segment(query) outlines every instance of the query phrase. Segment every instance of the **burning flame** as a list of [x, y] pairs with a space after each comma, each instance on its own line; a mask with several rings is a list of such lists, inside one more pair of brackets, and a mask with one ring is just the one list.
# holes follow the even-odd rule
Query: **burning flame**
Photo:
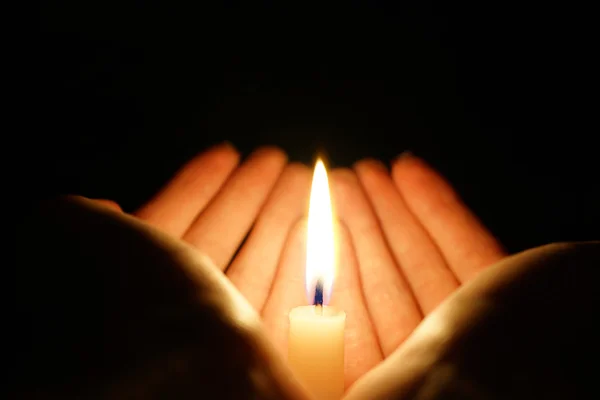
[[327, 304], [330, 298], [332, 290], [336, 263], [335, 257], [333, 217], [327, 172], [322, 160], [318, 158], [315, 168], [312, 183], [308, 219], [307, 238], [306, 273], [306, 285], [307, 295], [310, 305], [315, 299], [315, 291], [318, 285], [322, 287], [323, 293], [323, 304]]

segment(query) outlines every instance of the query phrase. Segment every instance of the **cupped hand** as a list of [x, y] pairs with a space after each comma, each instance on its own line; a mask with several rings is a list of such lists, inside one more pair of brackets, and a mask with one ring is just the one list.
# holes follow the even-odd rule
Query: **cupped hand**
[[[425, 316], [450, 294], [485, 268], [504, 257], [501, 246], [462, 202], [447, 182], [421, 160], [415, 157], [403, 157], [393, 164], [391, 176], [380, 162], [370, 160], [359, 162], [354, 169], [334, 169], [330, 175], [332, 198], [338, 219], [339, 266], [331, 303], [344, 309], [347, 315], [345, 367], [346, 387], [350, 387], [355, 381], [390, 355], [413, 331]], [[287, 348], [288, 312], [294, 307], [307, 304], [304, 283], [306, 224], [302, 218], [307, 212], [312, 170], [307, 167], [293, 164], [287, 167], [271, 193], [244, 245], [227, 271], [227, 276], [261, 314], [273, 341], [285, 357]]]
[[11, 310], [17, 318], [5, 320], [7, 330], [15, 334], [14, 340], [9, 342], [15, 358], [4, 360], [10, 367], [9, 398], [30, 399], [196, 399], [200, 398], [298, 400], [307, 398], [267, 338], [258, 315], [211, 261], [186, 243], [120, 212], [112, 212], [87, 199], [68, 197], [47, 202], [23, 217], [17, 235], [16, 284], [16, 302]]
[[[440, 302], [483, 269], [505, 256], [501, 246], [462, 202], [448, 183], [422, 160], [413, 156], [404, 156], [393, 162], [391, 175], [382, 163], [374, 160], [361, 161], [352, 169], [337, 169], [330, 172], [332, 199], [338, 219], [339, 269], [331, 302], [347, 312], [345, 371], [347, 387], [393, 352]], [[299, 163], [286, 164], [285, 153], [273, 148], [259, 149], [238, 167], [239, 156], [230, 145], [221, 145], [204, 152], [190, 162], [151, 200], [133, 215], [174, 237], [187, 241], [213, 260], [256, 310], [260, 313], [273, 341], [285, 358], [287, 345], [288, 313], [292, 307], [307, 304], [304, 283], [306, 224], [312, 169]]]
[[[240, 155], [232, 145], [225, 143], [211, 148], [201, 153], [184, 165], [166, 185], [151, 199], [137, 210], [132, 215], [176, 239], [180, 239], [192, 245], [209, 258], [222, 270], [227, 267], [252, 226], [266, 199], [285, 167], [288, 156], [281, 150], [274, 147], [259, 148], [240, 164]], [[120, 211], [119, 205], [112, 200], [95, 200], [99, 203]]]
[[[138, 221], [120, 213], [109, 213], [84, 202], [42, 214], [51, 221], [34, 221], [24, 236], [49, 238], [27, 258], [23, 283], [35, 282], [20, 292], [29, 311], [41, 311], [41, 319], [30, 319], [40, 331], [52, 327], [31, 352], [58, 341], [49, 354], [30, 354], [22, 360], [38, 360], [29, 381], [43, 380], [31, 397], [38, 398], [48, 393], [72, 398], [85, 394], [95, 398], [132, 396], [153, 398], [176, 392], [182, 399], [205, 390], [265, 398], [302, 398], [301, 391], [286, 376], [286, 369], [274, 355], [252, 308], [260, 313], [271, 340], [285, 357], [289, 309], [306, 303], [304, 290], [305, 224], [312, 169], [299, 164], [285, 164], [285, 154], [269, 147], [254, 153], [238, 168], [239, 156], [230, 146], [218, 146], [192, 160], [156, 197], [135, 213]], [[331, 171], [332, 196], [339, 221], [340, 266], [332, 301], [347, 312], [346, 349], [346, 373], [349, 398], [408, 398], [422, 388], [421, 398], [432, 398], [429, 381], [447, 383], [461, 368], [446, 368], [449, 361], [461, 360], [461, 350], [472, 356], [489, 351], [465, 339], [469, 326], [494, 326], [494, 313], [478, 304], [490, 294], [502, 309], [508, 295], [493, 297], [507, 287], [509, 293], [524, 293], [516, 278], [552, 261], [556, 252], [543, 250], [512, 258], [478, 274], [505, 255], [500, 246], [442, 178], [417, 157], [402, 157], [393, 164], [391, 174], [377, 161], [362, 161], [353, 168]], [[41, 258], [57, 263], [62, 257], [69, 269], [44, 269]], [[73, 378], [51, 361], [66, 355]], [[219, 274], [223, 269], [238, 290]], [[113, 202], [99, 201], [110, 207], [120, 209]], [[195, 252], [179, 238], [200, 250]], [[473, 283], [456, 290], [470, 279]]]
[[[347, 399], [410, 399], [581, 398], [588, 397], [595, 387], [585, 372], [587, 363], [596, 359], [591, 351], [597, 332], [593, 325], [595, 282], [599, 280], [600, 243], [550, 245], [507, 257], [500, 244], [465, 205], [449, 184], [422, 160], [413, 156], [404, 156], [393, 162], [391, 175], [380, 162], [368, 160], [357, 163], [353, 170], [339, 169], [331, 172], [332, 196], [339, 220], [339, 270], [332, 301], [347, 312], [345, 368]], [[299, 165], [290, 165], [267, 200], [244, 246], [227, 271], [231, 280], [261, 314], [271, 339], [285, 358], [289, 309], [306, 303], [304, 287], [306, 224], [299, 216], [306, 214], [312, 170]]]
[[429, 315], [393, 354], [358, 380], [346, 394], [345, 400], [380, 399], [403, 399], [426, 400], [463, 399], [474, 400], [503, 399], [527, 400], [532, 399], [584, 399], [595, 398], [597, 394], [595, 375], [590, 367], [598, 361], [597, 339], [600, 334], [595, 316], [597, 312], [597, 283], [600, 278], [600, 241], [577, 243], [556, 243], [528, 250], [506, 258], [490, 267], [455, 292]]

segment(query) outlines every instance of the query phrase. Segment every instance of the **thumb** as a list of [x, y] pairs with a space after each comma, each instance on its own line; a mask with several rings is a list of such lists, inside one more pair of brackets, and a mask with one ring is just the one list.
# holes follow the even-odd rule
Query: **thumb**
[[553, 244], [530, 250], [505, 259], [482, 273], [474, 280], [457, 291], [424, 320], [407, 341], [390, 357], [355, 383], [346, 396], [350, 400], [369, 398], [386, 399], [415, 399], [426, 400], [455, 398], [470, 399], [529, 399], [533, 398], [556, 399], [587, 397], [595, 388], [595, 382], [590, 376], [588, 365], [597, 360], [598, 354], [591, 348], [599, 336], [593, 316], [597, 308], [597, 290], [600, 260], [600, 241], [574, 244]]
[[20, 340], [17, 345], [15, 392], [21, 398], [84, 398], [101, 399], [137, 398], [141, 399], [174, 398], [303, 399], [303, 394], [267, 340], [259, 319], [252, 308], [214, 265], [193, 249], [122, 213], [116, 213], [89, 200], [72, 197], [51, 202], [30, 215], [18, 234], [17, 287], [17, 314]]

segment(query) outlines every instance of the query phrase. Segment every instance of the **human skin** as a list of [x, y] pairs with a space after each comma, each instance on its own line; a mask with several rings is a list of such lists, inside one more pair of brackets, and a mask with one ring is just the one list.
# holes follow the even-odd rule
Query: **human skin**
[[[348, 312], [345, 379], [347, 387], [393, 352], [429, 312], [451, 293], [482, 270], [505, 256], [501, 245], [464, 204], [449, 184], [420, 158], [405, 155], [394, 161], [390, 172], [377, 160], [363, 160], [350, 169], [335, 169], [330, 172], [332, 199], [338, 221], [339, 272], [331, 301]], [[287, 345], [288, 313], [292, 307], [306, 304], [303, 282], [306, 234], [304, 229], [310, 191], [312, 168], [298, 163], [287, 163], [285, 154], [276, 148], [260, 148], [241, 164], [235, 149], [225, 145], [210, 150], [193, 160], [149, 202], [134, 214], [154, 226], [193, 245], [213, 260], [262, 317], [273, 342], [285, 357]]]
[[34, 399], [112, 399], [215, 398], [306, 399], [305, 395], [265, 335], [259, 316], [211, 261], [191, 246], [166, 234], [135, 218], [80, 197], [66, 197], [46, 203], [30, 215], [21, 227], [17, 263], [16, 319], [11, 326], [19, 333], [14, 347], [16, 357], [11, 369], [16, 376], [10, 383], [15, 398]]
[[[333, 302], [347, 311], [346, 348], [346, 383], [349, 396], [362, 399], [372, 388], [383, 389], [382, 395], [405, 396], [408, 385], [402, 379], [407, 369], [397, 358], [417, 343], [426, 343], [427, 334], [412, 334], [424, 317], [445, 308], [437, 306], [464, 285], [506, 256], [499, 244], [462, 202], [447, 182], [420, 159], [410, 156], [395, 161], [390, 174], [378, 161], [364, 160], [352, 168], [331, 171], [332, 196], [338, 220], [338, 235], [342, 268], [334, 288]], [[192, 291], [210, 292], [223, 283], [236, 301], [226, 298], [218, 305], [201, 301], [197, 308], [216, 311], [211, 315], [231, 315], [222, 308], [234, 310], [233, 315], [250, 315], [252, 308], [262, 319], [250, 336], [270, 350], [249, 351], [253, 365], [277, 365], [266, 371], [285, 371], [284, 362], [287, 333], [287, 312], [296, 305], [305, 304], [304, 287], [292, 283], [302, 281], [305, 232], [304, 218], [307, 209], [311, 170], [299, 164], [287, 164], [285, 154], [274, 148], [261, 149], [239, 166], [239, 156], [230, 145], [215, 147], [192, 160], [151, 200], [131, 217], [124, 215], [114, 202], [96, 201], [103, 209], [94, 208], [104, 218], [136, 225], [130, 232], [150, 231], [161, 236], [159, 242], [186, 248], [186, 253], [203, 254], [202, 268], [212, 272], [191, 283]], [[268, 394], [302, 396], [301, 391], [287, 379], [288, 373], [270, 374], [266, 391], [258, 398], [269, 398]], [[173, 380], [162, 388], [192, 393], [203, 385], [176, 384], [184, 375], [174, 374]], [[198, 270], [180, 259], [167, 256], [168, 262], [156, 268]], [[132, 278], [146, 275], [134, 267], [126, 286], [144, 291], [145, 281]], [[94, 205], [81, 199], [69, 199], [67, 203], [85, 215]], [[203, 324], [225, 332], [237, 324], [228, 321], [224, 325], [204, 319]], [[216, 374], [209, 374], [203, 383], [205, 392], [215, 389]], [[378, 381], [377, 376], [388, 376], [391, 370], [399, 379]], [[110, 234], [97, 242], [110, 250]], [[219, 270], [225, 271], [227, 280], [210, 278]], [[218, 359], [218, 345], [206, 352]], [[200, 376], [204, 364], [195, 361], [194, 367]], [[471, 322], [488, 314], [472, 312]], [[242, 382], [255, 382], [243, 377], [244, 368], [237, 371]], [[464, 309], [464, 303], [456, 302], [450, 309]], [[246, 384], [248, 395], [260, 389]], [[158, 395], [147, 388], [144, 399]], [[447, 312], [443, 319], [452, 321], [455, 314]], [[159, 328], [155, 340], [165, 342]], [[494, 277], [507, 268], [495, 267]], [[159, 357], [159, 370], [168, 361]], [[234, 336], [238, 343], [246, 343], [243, 337]], [[141, 264], [153, 265], [154, 261], [146, 259]], [[166, 341], [174, 346], [176, 335]], [[202, 346], [196, 343], [198, 352], [190, 354], [201, 354]], [[230, 376], [225, 363], [224, 376]], [[73, 220], [66, 215], [67, 226]], [[143, 242], [147, 248], [157, 245]], [[394, 384], [403, 389], [394, 392]]]

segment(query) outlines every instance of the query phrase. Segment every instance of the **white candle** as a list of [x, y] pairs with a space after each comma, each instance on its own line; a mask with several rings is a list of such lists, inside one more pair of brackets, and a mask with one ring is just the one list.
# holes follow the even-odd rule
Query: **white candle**
[[317, 400], [338, 400], [342, 398], [344, 391], [344, 328], [346, 316], [344, 312], [328, 306], [323, 307], [322, 314], [318, 312], [316, 306], [303, 306], [292, 309], [289, 315], [290, 321], [290, 328], [288, 358], [291, 366], [296, 375]]
[[340, 400], [344, 392], [344, 340], [345, 312], [326, 305], [331, 297], [336, 264], [333, 217], [326, 169], [322, 161], [318, 160], [315, 168], [311, 191], [307, 235], [306, 285], [308, 302], [313, 305], [297, 307], [291, 310], [289, 314], [290, 323], [289, 330], [288, 355], [290, 366], [298, 378], [317, 400]]

